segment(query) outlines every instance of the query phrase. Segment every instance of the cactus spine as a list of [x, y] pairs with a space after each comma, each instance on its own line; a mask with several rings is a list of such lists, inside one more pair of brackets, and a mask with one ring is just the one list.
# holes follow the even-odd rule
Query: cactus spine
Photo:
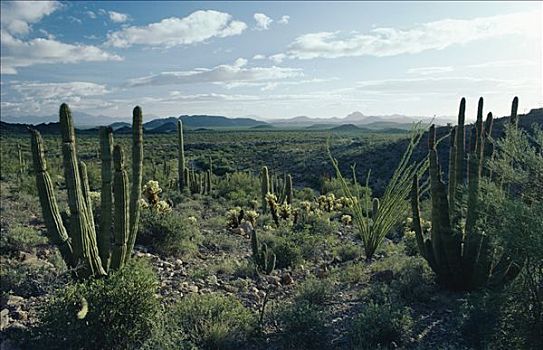
[[[69, 206], [71, 217], [69, 231], [65, 227], [60, 214], [45, 161], [43, 140], [37, 130], [31, 130], [32, 153], [39, 198], [49, 238], [58, 246], [66, 263], [79, 277], [98, 276], [106, 274], [110, 252], [112, 195], [111, 178], [111, 148], [112, 142], [111, 129], [100, 129], [102, 168], [102, 219], [101, 230], [98, 238], [94, 222], [92, 204], [90, 199], [86, 164], [77, 160], [75, 137], [71, 112], [66, 103], [60, 106], [60, 123], [62, 138], [62, 152]], [[120, 146], [116, 146], [115, 156], [116, 160], [116, 170], [121, 169], [120, 173], [125, 175], [115, 179], [115, 221], [114, 252], [111, 264], [113, 268], [120, 268], [130, 254], [131, 246], [127, 246], [131, 232], [136, 232], [137, 228], [131, 221], [137, 222], [138, 210], [133, 207], [132, 198], [136, 199], [137, 208], [141, 190], [142, 140], [142, 129], [141, 110], [138, 106], [135, 110], [133, 161], [134, 179], [129, 203], [128, 182], [126, 172], [123, 168]], [[133, 196], [137, 190], [137, 196]]]
[[267, 166], [263, 166], [265, 167], [262, 167], [260, 176], [261, 178], [261, 194], [262, 208], [263, 212], [267, 212], [267, 202], [266, 195], [271, 192], [270, 191], [270, 181], [269, 174]]
[[177, 127], [178, 149], [178, 168], [179, 186], [179, 190], [182, 192], [186, 186], [185, 167], [184, 141], [183, 134], [183, 129], [181, 120], [177, 120]]
[[[455, 159], [449, 159], [449, 182], [448, 189], [442, 180], [437, 156], [435, 126], [431, 126], [429, 133], [430, 186], [432, 211], [431, 216], [432, 226], [430, 238], [425, 239], [421, 228], [418, 178], [414, 176], [411, 194], [411, 203], [413, 214], [413, 223], [418, 249], [438, 276], [439, 281], [451, 289], [462, 290], [471, 290], [482, 286], [490, 282], [500, 284], [517, 274], [518, 270], [509, 257], [504, 255], [495, 267], [489, 256], [489, 244], [487, 236], [476, 227], [480, 182], [485, 154], [485, 146], [491, 133], [492, 121], [492, 113], [488, 114], [486, 121], [483, 125], [483, 101], [481, 97], [478, 106], [477, 120], [471, 135], [471, 140], [466, 162], [464, 122], [465, 98], [461, 101], [458, 121], [459, 125], [451, 131], [450, 154]], [[464, 174], [467, 162], [467, 208], [461, 208], [462, 196], [464, 189]], [[511, 122], [516, 123], [516, 109], [518, 105], [518, 99], [514, 98], [512, 111]], [[462, 212], [466, 213], [465, 226], [460, 225]]]

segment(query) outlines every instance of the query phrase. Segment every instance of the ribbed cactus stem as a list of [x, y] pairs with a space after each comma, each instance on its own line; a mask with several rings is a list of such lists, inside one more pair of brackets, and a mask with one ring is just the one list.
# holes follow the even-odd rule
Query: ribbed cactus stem
[[286, 178], [286, 200], [288, 204], [292, 204], [293, 200], [293, 184], [292, 177], [289, 173]]
[[97, 248], [94, 227], [91, 227], [85, 202], [83, 195], [76, 152], [75, 137], [75, 133], [70, 109], [66, 104], [62, 104], [60, 108], [60, 126], [63, 143], [62, 148], [65, 177], [68, 195], [68, 202], [71, 215], [70, 220], [71, 227], [70, 232], [72, 243], [74, 259], [75, 265], [82, 265], [81, 276], [100, 275], [105, 275], [105, 271], [102, 267]]
[[449, 181], [448, 186], [448, 190], [449, 208], [454, 208], [455, 199], [456, 183], [456, 179], [455, 175], [456, 171], [455, 169], [456, 165], [455, 159], [456, 153], [455, 136], [456, 138], [456, 127], [452, 127], [449, 137], [450, 148], [449, 151], [449, 168], [448, 179]]
[[132, 182], [131, 186], [129, 207], [130, 213], [129, 217], [130, 221], [130, 225], [128, 243], [124, 260], [126, 262], [130, 257], [135, 244], [140, 213], [140, 203], [142, 188], [143, 156], [143, 119], [141, 107], [136, 106], [133, 111], [133, 117], [132, 130], [133, 134], [132, 147]]
[[263, 166], [265, 167], [262, 167], [260, 176], [261, 178], [261, 192], [262, 208], [263, 212], [267, 212], [267, 204], [266, 195], [271, 192], [270, 191], [270, 183], [269, 174], [267, 166]]
[[[455, 162], [455, 180], [456, 186], [461, 186], [464, 182], [464, 176], [465, 148], [465, 130], [464, 126], [465, 120], [465, 107], [466, 103], [465, 98], [462, 98], [459, 109], [458, 122], [455, 144], [456, 149]], [[459, 192], [455, 191], [457, 193]]]
[[124, 168], [124, 157], [122, 149], [119, 145], [115, 145], [113, 153], [114, 171], [114, 179], [113, 183], [114, 193], [114, 218], [114, 232], [113, 236], [114, 240], [111, 258], [111, 269], [118, 269], [123, 266], [126, 256], [128, 256], [127, 247], [127, 243], [130, 229], [128, 187], [128, 176], [126, 171]]
[[94, 217], [92, 208], [92, 204], [90, 196], [90, 190], [87, 169], [86, 165], [83, 161], [79, 161], [79, 165], [80, 175], [82, 187], [82, 193], [84, 198], [87, 211], [87, 215], [90, 224], [95, 232]]
[[179, 185], [179, 189], [181, 193], [186, 186], [185, 167], [185, 163], [184, 144], [183, 129], [181, 120], [177, 120], [177, 127], [178, 149], [178, 169]]
[[518, 125], [518, 119], [517, 115], [518, 109], [518, 101], [519, 103], [518, 97], [514, 97], [512, 104], [510, 120], [510, 123], [515, 126]]
[[100, 138], [101, 170], [101, 215], [100, 232], [98, 232], [97, 242], [99, 253], [103, 266], [107, 271], [109, 267], [110, 252], [111, 248], [112, 216], [112, 181], [113, 179], [112, 164], [113, 142], [112, 129], [109, 127], [101, 127], [99, 132]]
[[62, 220], [56, 199], [52, 182], [47, 170], [46, 161], [44, 155], [44, 142], [39, 132], [35, 129], [31, 129], [31, 147], [39, 199], [42, 210], [42, 214], [46, 225], [48, 238], [56, 245], [57, 245], [64, 260], [69, 267], [74, 267], [72, 246], [65, 227]]
[[184, 167], [183, 174], [185, 181], [185, 185], [186, 187], [190, 187], [190, 176], [189, 169], [186, 167]]
[[212, 190], [212, 174], [211, 169], [208, 169], [207, 174], [206, 172], [207, 176], [206, 181], [207, 181], [206, 186], [207, 193], [210, 194]]

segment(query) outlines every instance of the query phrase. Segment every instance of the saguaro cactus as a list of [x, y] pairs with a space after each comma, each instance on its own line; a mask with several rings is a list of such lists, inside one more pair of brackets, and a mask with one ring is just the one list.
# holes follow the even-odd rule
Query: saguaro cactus
[[143, 117], [141, 107], [136, 106], [133, 111], [133, 118], [132, 129], [133, 133], [132, 146], [132, 182], [129, 203], [130, 209], [130, 226], [128, 242], [126, 254], [124, 261], [128, 261], [131, 253], [135, 244], [141, 207], [140, 208], [140, 203], [142, 188], [143, 160]]
[[270, 191], [270, 181], [269, 174], [267, 166], [263, 166], [265, 167], [262, 167], [260, 176], [261, 178], [261, 199], [263, 213], [267, 211], [267, 202], [266, 195], [271, 192]]
[[[106, 275], [110, 251], [109, 243], [111, 239], [111, 147], [112, 141], [111, 130], [101, 129], [102, 171], [103, 176], [102, 189], [102, 229], [97, 241], [97, 234], [94, 222], [87, 175], [85, 164], [77, 160], [75, 135], [71, 113], [69, 107], [63, 103], [60, 108], [60, 123], [62, 138], [62, 150], [66, 184], [68, 195], [68, 201], [71, 217], [68, 231], [62, 221], [45, 161], [43, 140], [37, 130], [31, 130], [31, 138], [33, 161], [40, 202], [49, 237], [53, 243], [57, 244], [64, 259], [68, 266], [74, 269], [76, 274], [81, 277]], [[122, 241], [126, 242], [133, 227], [128, 224], [129, 216], [137, 217], [136, 210], [128, 212], [128, 205], [126, 201], [128, 197], [126, 171], [123, 178], [116, 179], [115, 196], [116, 232], [124, 232]], [[117, 249], [119, 240], [116, 234], [112, 265], [113, 269], [121, 267], [128, 253]], [[140, 135], [135, 140], [136, 147], [141, 147], [142, 142], [141, 131], [141, 110], [138, 106], [139, 117], [134, 119], [135, 136]], [[135, 170], [135, 179], [139, 176], [141, 185], [141, 160], [143, 156], [142, 152], [133, 152], [134, 157], [133, 164]], [[122, 169], [122, 160], [120, 146], [116, 147], [116, 170]], [[133, 194], [137, 185], [136, 180], [133, 186]]]
[[114, 166], [115, 171], [114, 176], [114, 189], [115, 205], [114, 214], [115, 218], [114, 225], [114, 232], [113, 237], [114, 241], [111, 258], [111, 266], [113, 269], [117, 269], [121, 267], [125, 258], [127, 255], [127, 244], [129, 236], [130, 226], [129, 219], [128, 176], [124, 167], [124, 157], [122, 149], [119, 145], [116, 145], [113, 152]]
[[[477, 119], [472, 134], [469, 150], [466, 158], [464, 125], [465, 99], [461, 101], [457, 127], [451, 130], [450, 152], [449, 167], [449, 181], [448, 188], [442, 180], [437, 156], [435, 127], [431, 125], [429, 133], [430, 186], [431, 198], [431, 219], [432, 225], [430, 237], [425, 239], [422, 230], [419, 206], [419, 188], [417, 175], [414, 177], [411, 195], [411, 203], [413, 214], [413, 224], [419, 251], [437, 275], [440, 282], [450, 288], [458, 290], [471, 290], [489, 283], [502, 283], [518, 274], [518, 268], [508, 256], [504, 255], [496, 265], [490, 257], [488, 237], [477, 226], [480, 179], [485, 155], [484, 148], [491, 131], [492, 123], [492, 114], [488, 113], [486, 121], [483, 125], [483, 99], [481, 98], [478, 105]], [[467, 208], [462, 208], [462, 196], [467, 191]], [[516, 112], [519, 99], [515, 98], [512, 111]], [[511, 122], [516, 123], [516, 114], [512, 112]], [[467, 186], [464, 171], [467, 167]], [[461, 223], [465, 212], [465, 224]]]
[[183, 129], [181, 120], [177, 120], [177, 127], [178, 149], [178, 168], [179, 186], [179, 190], [182, 192], [186, 186], [185, 167], [184, 143], [183, 133]]

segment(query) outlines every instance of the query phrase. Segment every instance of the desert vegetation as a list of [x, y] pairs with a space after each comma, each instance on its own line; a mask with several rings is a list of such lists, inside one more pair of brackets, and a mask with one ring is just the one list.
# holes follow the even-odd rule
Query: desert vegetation
[[457, 349], [540, 349], [543, 345], [543, 116], [532, 118], [529, 123], [517, 113], [519, 101], [514, 98], [510, 116], [495, 119], [489, 112], [484, 120], [484, 101], [479, 99], [475, 125], [466, 124], [465, 99], [460, 102], [457, 126], [415, 125], [410, 133], [298, 131], [294, 130], [184, 131], [180, 120], [173, 134], [146, 134], [142, 127], [144, 112], [135, 106], [131, 134], [115, 133], [109, 126], [83, 133], [73, 127], [77, 112], [62, 103], [59, 113], [59, 133], [41, 133], [33, 128], [26, 133], [1, 132], [1, 318], [2, 346], [24, 349]]

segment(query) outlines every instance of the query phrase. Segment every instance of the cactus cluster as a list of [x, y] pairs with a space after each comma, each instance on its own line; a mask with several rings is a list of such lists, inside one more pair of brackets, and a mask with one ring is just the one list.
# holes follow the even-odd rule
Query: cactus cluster
[[[485, 148], [489, 141], [493, 121], [492, 114], [488, 112], [487, 119], [483, 123], [483, 99], [481, 98], [478, 105], [477, 120], [471, 132], [471, 140], [467, 153], [465, 147], [465, 99], [461, 100], [458, 118], [458, 126], [452, 129], [450, 136], [449, 169], [449, 181], [448, 186], [442, 181], [436, 146], [436, 133], [434, 125], [430, 126], [428, 143], [430, 167], [431, 221], [430, 237], [424, 237], [419, 205], [419, 181], [417, 175], [413, 177], [411, 196], [411, 203], [413, 214], [413, 226], [419, 251], [435, 272], [440, 282], [450, 288], [458, 290], [471, 290], [489, 283], [500, 284], [518, 274], [518, 267], [505, 254], [497, 264], [491, 256], [489, 238], [482, 229], [476, 225], [478, 218], [480, 183], [486, 153]], [[516, 123], [518, 99], [514, 98], [510, 122]], [[465, 207], [463, 197], [467, 189], [467, 204]]]
[[[141, 193], [141, 178], [143, 151], [142, 144], [142, 113], [139, 107], [134, 108], [133, 117], [133, 174], [131, 192], [128, 192], [128, 177], [125, 169], [122, 149], [118, 144], [113, 148], [112, 128], [100, 128], [100, 149], [102, 164], [101, 220], [99, 230], [95, 226], [87, 174], [86, 165], [77, 159], [75, 133], [70, 108], [64, 103], [60, 107], [60, 125], [62, 140], [62, 150], [65, 180], [68, 194], [68, 202], [70, 214], [68, 228], [61, 216], [44, 155], [45, 149], [43, 140], [38, 130], [30, 129], [33, 161], [40, 203], [49, 238], [58, 246], [62, 256], [68, 266], [73, 269], [76, 275], [82, 277], [106, 275], [109, 269], [119, 269], [130, 258], [135, 239], [139, 214], [139, 201]], [[112, 204], [114, 193], [114, 208]]]
[[268, 247], [265, 243], [259, 245], [256, 229], [253, 228], [251, 234], [251, 240], [252, 256], [257, 272], [267, 274], [269, 275], [275, 268], [276, 260], [276, 256]]

